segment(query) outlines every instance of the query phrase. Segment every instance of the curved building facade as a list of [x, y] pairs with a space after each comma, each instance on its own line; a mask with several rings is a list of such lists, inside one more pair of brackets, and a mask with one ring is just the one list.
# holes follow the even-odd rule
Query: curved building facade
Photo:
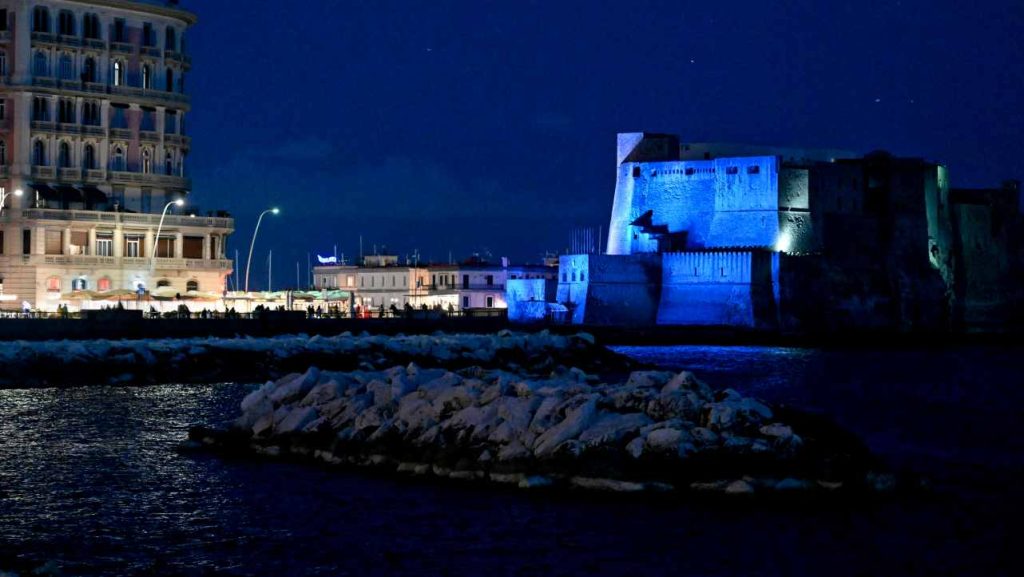
[[[192, 64], [186, 48], [189, 28], [197, 18], [174, 1], [85, 0], [0, 0], [0, 186], [5, 191], [0, 226], [0, 303], [5, 308], [20, 308], [25, 301], [37, 309], [54, 309], [60, 303], [76, 305], [84, 293], [151, 292], [157, 288], [180, 294], [222, 292], [232, 266], [224, 257], [226, 240], [235, 226], [225, 213], [189, 214], [191, 187], [186, 165], [191, 142], [185, 127], [191, 104], [185, 84]], [[170, 203], [167, 215], [160, 227], [161, 214]], [[171, 203], [184, 200], [184, 209]]]

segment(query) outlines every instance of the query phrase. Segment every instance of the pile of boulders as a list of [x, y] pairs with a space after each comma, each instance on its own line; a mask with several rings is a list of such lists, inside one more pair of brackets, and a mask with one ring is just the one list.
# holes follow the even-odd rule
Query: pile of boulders
[[771, 406], [732, 390], [715, 391], [688, 372], [636, 371], [617, 379], [603, 379], [578, 368], [560, 368], [540, 378], [526, 366], [517, 371], [471, 367], [459, 369], [428, 368], [412, 363], [388, 368], [334, 372], [312, 368], [263, 385], [243, 399], [240, 417], [217, 428], [195, 427], [190, 433], [192, 445], [269, 455], [306, 457], [333, 464], [371, 465], [397, 471], [462, 479], [481, 479], [527, 487], [556, 485], [621, 491], [692, 490], [738, 493], [770, 491], [861, 489], [870, 486], [870, 457], [860, 442], [822, 420]]

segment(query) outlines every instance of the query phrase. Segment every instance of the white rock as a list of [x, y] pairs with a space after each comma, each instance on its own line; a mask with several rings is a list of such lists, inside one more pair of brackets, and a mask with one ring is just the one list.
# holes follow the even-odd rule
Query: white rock
[[563, 443], [580, 435], [586, 428], [590, 426], [597, 414], [597, 399], [595, 394], [582, 400], [582, 404], [568, 412], [565, 418], [558, 424], [552, 427], [540, 435], [534, 443], [534, 454], [540, 457], [547, 456], [553, 453], [557, 447]]
[[274, 431], [277, 434], [286, 434], [300, 432], [305, 426], [318, 418], [318, 413], [314, 407], [303, 407], [290, 411], [284, 419], [280, 423], [275, 426]]
[[786, 425], [778, 423], [771, 424], [760, 427], [759, 431], [763, 435], [781, 440], [789, 440], [793, 435], [792, 428]]
[[579, 439], [585, 446], [590, 447], [618, 443], [629, 435], [637, 432], [642, 428], [653, 422], [646, 414], [640, 413], [621, 414], [615, 413], [601, 413], [595, 420], [592, 425], [580, 434]]

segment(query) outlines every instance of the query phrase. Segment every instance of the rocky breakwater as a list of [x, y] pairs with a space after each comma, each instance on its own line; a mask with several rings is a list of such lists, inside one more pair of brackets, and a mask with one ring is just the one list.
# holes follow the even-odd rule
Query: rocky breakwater
[[324, 371], [312, 368], [263, 385], [243, 399], [240, 418], [217, 427], [193, 427], [187, 447], [314, 459], [325, 463], [370, 466], [414, 474], [515, 484], [521, 487], [560, 486], [621, 491], [705, 491], [728, 494], [806, 491], [870, 491], [892, 485], [889, 476], [873, 473], [872, 457], [858, 440], [821, 418], [768, 405], [730, 389], [715, 391], [688, 372], [637, 371], [608, 379], [576, 368], [560, 368], [540, 377], [523, 365], [516, 370], [469, 367], [453, 370], [409, 364], [380, 370]]

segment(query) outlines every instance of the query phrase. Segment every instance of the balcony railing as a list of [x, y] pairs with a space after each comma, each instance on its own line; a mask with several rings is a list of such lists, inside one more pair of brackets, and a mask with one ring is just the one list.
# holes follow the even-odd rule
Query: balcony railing
[[82, 131], [80, 125], [71, 123], [62, 123], [57, 124], [56, 130], [61, 133], [70, 134], [78, 134]]
[[215, 270], [232, 270], [232, 261], [225, 259], [213, 259], [209, 260], [199, 259], [160, 258], [153, 259], [145, 257], [121, 257], [85, 255], [32, 255], [28, 261], [32, 264], [40, 264], [54, 266], [122, 266], [143, 268], [153, 265], [162, 269]]
[[58, 173], [58, 178], [63, 181], [77, 181], [81, 180], [82, 173], [81, 169], [77, 168], [59, 168]]
[[122, 139], [127, 140], [132, 138], [132, 130], [125, 128], [111, 128], [109, 132], [112, 139]]
[[109, 44], [111, 53], [112, 52], [130, 54], [134, 53], [134, 48], [132, 44], [124, 42], [117, 42], [113, 41]]
[[70, 90], [80, 91], [83, 89], [83, 85], [80, 80], [64, 79], [58, 79], [58, 86], [63, 89]]
[[34, 86], [45, 87], [55, 88], [57, 85], [57, 81], [54, 77], [34, 76], [32, 80]]
[[160, 137], [159, 133], [153, 130], [140, 130], [140, 140], [144, 142], [150, 142], [157, 143], [160, 141]]
[[86, 38], [84, 41], [84, 45], [89, 48], [104, 50], [107, 45], [105, 41], [101, 39], [91, 38]]
[[107, 88], [106, 84], [102, 83], [94, 82], [85, 82], [83, 89], [85, 92], [98, 93], [104, 94], [107, 93]]
[[32, 176], [35, 178], [46, 178], [51, 179], [55, 178], [56, 172], [55, 167], [43, 166], [32, 166]]
[[190, 146], [191, 138], [186, 136], [174, 134], [165, 134], [165, 143], [171, 145], [186, 146], [184, 147]]
[[85, 181], [89, 183], [101, 183], [106, 181], [106, 171], [101, 169], [89, 169], [85, 171]]
[[162, 175], [158, 174], [118, 171], [111, 171], [109, 173], [111, 182], [122, 184], [135, 184], [184, 189], [191, 189], [191, 179], [170, 175]]
[[32, 130], [36, 131], [47, 132], [51, 132], [55, 130], [55, 123], [51, 121], [35, 121], [35, 120], [31, 122], [31, 126]]
[[56, 43], [56, 35], [51, 33], [41, 32], [32, 32], [31, 36], [32, 42], [49, 43]]
[[58, 38], [59, 43], [68, 46], [80, 46], [83, 42], [77, 37], [72, 35], [68, 35], [60, 34]]
[[[23, 212], [23, 218], [29, 220], [48, 220], [105, 223], [119, 223], [154, 227], [159, 226], [161, 214], [112, 212], [76, 210], [42, 209], [28, 209]], [[164, 227], [180, 227], [234, 230], [234, 222], [232, 218], [212, 217], [196, 217], [168, 214], [164, 219]]]
[[141, 49], [141, 55], [159, 59], [161, 56], [161, 52], [159, 48], [151, 46], [143, 46]]
[[83, 135], [101, 136], [106, 136], [106, 129], [101, 126], [89, 125], [81, 125], [81, 131]]

